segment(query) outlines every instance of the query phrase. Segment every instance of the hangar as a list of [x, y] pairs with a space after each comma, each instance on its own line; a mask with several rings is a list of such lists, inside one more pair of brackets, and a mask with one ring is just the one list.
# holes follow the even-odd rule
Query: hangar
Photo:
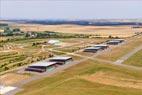
[[87, 47], [89, 48], [86, 48], [85, 47], [84, 52], [90, 52], [95, 53], [100, 50], [101, 50], [101, 47]]
[[72, 57], [66, 56], [56, 56], [49, 59], [50, 62], [55, 62], [60, 65], [66, 64], [67, 63], [73, 60]]
[[109, 47], [108, 45], [104, 44], [99, 44], [92, 46], [95, 47], [99, 47], [103, 50]]
[[45, 61], [42, 61], [35, 63], [28, 66], [25, 70], [28, 71], [40, 72], [44, 72], [49, 71], [57, 67], [57, 62], [49, 62]]
[[110, 40], [106, 42], [107, 44], [112, 45], [118, 45], [120, 43], [124, 42], [124, 39], [112, 39], [114, 40]]

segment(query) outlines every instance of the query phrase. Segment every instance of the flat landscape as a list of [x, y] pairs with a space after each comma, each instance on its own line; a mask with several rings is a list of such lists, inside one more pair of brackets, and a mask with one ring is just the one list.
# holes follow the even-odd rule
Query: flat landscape
[[103, 54], [97, 56], [98, 58], [105, 59], [112, 61], [114, 61], [124, 55], [128, 53], [138, 46], [142, 45], [142, 38], [141, 40], [142, 36], [138, 36], [140, 37], [135, 37], [131, 39], [127, 39], [129, 40], [125, 39], [128, 41], [122, 45], [119, 46], [112, 49], [108, 52], [106, 52]]
[[86, 61], [81, 63], [68, 69], [63, 71], [62, 73], [58, 73], [53, 76], [36, 81], [34, 81], [24, 86], [24, 91], [21, 92], [16, 95], [20, 95], [45, 95], [73, 95], [71, 94], [78, 95], [84, 95], [89, 93], [89, 95], [108, 95], [106, 94], [113, 95], [141, 95], [142, 93], [142, 77], [141, 70], [139, 71], [135, 70], [131, 70], [120, 66], [117, 66], [109, 64], [103, 64], [98, 62], [94, 62], [90, 60], [88, 60]]
[[96, 36], [101, 37], [110, 37], [108, 36], [117, 37], [130, 37], [134, 35], [135, 35], [135, 33], [139, 32], [142, 28], [132, 28], [132, 26], [88, 26], [72, 25], [47, 25], [31, 24], [13, 24], [15, 25], [10, 25], [15, 28], [19, 28], [23, 31], [42, 31], [40, 32], [45, 31], [54, 31], [62, 33], [68, 33], [83, 34], [91, 34], [96, 37]]
[[[141, 61], [142, 57], [142, 41], [141, 28], [133, 28], [127, 25], [121, 26], [92, 26], [70, 25], [48, 25], [26, 24], [11, 24], [5, 28], [11, 28], [2, 33], [0, 40], [0, 85], [16, 87], [18, 88], [7, 95], [142, 95], [142, 65]], [[53, 58], [57, 56], [68, 56], [72, 58], [71, 62], [60, 65], [57, 65], [53, 68], [43, 72], [26, 71], [27, 68], [35, 63], [41, 62], [49, 62], [51, 57]], [[89, 47], [97, 47], [94, 45], [104, 45], [108, 48], [100, 49], [95, 52], [85, 52], [84, 50]], [[118, 40], [123, 40], [117, 44], [109, 44], [108, 42]], [[19, 35], [15, 33], [15, 30], [18, 31]], [[9, 34], [9, 30], [12, 34]], [[2, 34], [6, 32], [8, 34]]]
[[0, 95], [142, 95], [142, 11], [141, 13], [142, 5], [142, 0], [0, 0]]
[[123, 63], [126, 64], [127, 64], [140, 67], [142, 66], [142, 50], [139, 51], [132, 56]]

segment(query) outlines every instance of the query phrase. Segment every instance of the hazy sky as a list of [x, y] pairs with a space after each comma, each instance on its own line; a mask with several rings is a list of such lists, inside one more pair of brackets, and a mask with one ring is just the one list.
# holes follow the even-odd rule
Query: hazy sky
[[98, 19], [102, 18], [106, 19], [115, 18], [142, 18], [142, 0], [0, 0], [0, 18], [5, 19]]

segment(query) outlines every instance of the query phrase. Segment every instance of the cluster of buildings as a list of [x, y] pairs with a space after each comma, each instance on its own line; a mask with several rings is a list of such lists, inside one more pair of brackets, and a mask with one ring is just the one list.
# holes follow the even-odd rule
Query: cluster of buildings
[[69, 56], [56, 56], [54, 57], [53, 57], [48, 60], [42, 61], [29, 65], [25, 70], [28, 71], [40, 72], [40, 73], [52, 70], [61, 65], [67, 64], [68, 63], [74, 60], [73, 59], [73, 58]]
[[[52, 70], [56, 68], [61, 65], [63, 65], [72, 61], [73, 61], [73, 58], [69, 56], [56, 56], [51, 58], [50, 58], [47, 60], [42, 61], [38, 62], [35, 63], [28, 66], [25, 70], [27, 71], [40, 72], [40, 73]], [[84, 49], [84, 52], [88, 52], [95, 53], [99, 51], [104, 50], [110, 47], [108, 46], [111, 45], [119, 45], [117, 44], [121, 43], [125, 41], [122, 39], [112, 39], [114, 40], [109, 40], [104, 43], [91, 46]], [[51, 42], [55, 43], [53, 42], [57, 43], [56, 42], [58, 43], [58, 41], [51, 41]]]
[[109, 47], [107, 46], [109, 45], [103, 44], [99, 44], [97, 45], [93, 45], [95, 46], [88, 47], [84, 49], [84, 52], [89, 52], [96, 53], [98, 51], [103, 50]]
[[108, 40], [106, 43], [109, 45], [117, 45], [125, 41], [123, 40], [125, 39], [115, 39], [111, 40]]
[[123, 40], [125, 39], [111, 39], [113, 40], [109, 40], [102, 44], [99, 44], [85, 48], [84, 51], [84, 52], [88, 52], [95, 53], [98, 51], [99, 51], [109, 48], [109, 45], [117, 45], [125, 41]]

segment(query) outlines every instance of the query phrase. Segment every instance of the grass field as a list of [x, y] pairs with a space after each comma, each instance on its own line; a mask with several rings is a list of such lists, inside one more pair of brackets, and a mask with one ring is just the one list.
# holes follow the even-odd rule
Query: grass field
[[91, 44], [95, 45], [95, 44], [104, 42], [109, 39], [105, 38], [89, 38], [91, 39], [85, 38], [87, 39], [83, 38], [85, 39], [67, 39], [69, 40], [65, 39], [67, 40], [63, 39], [65, 40], [61, 39], [61, 41], [66, 42], [69, 44], [64, 47], [62, 47], [60, 48], [61, 47], [55, 49], [58, 50], [66, 52], [74, 52], [84, 48]]
[[[40, 43], [47, 42], [51, 39], [47, 38], [42, 38], [44, 39], [28, 39], [6, 42], [1, 42], [0, 45], [1, 45], [0, 50], [0, 72], [1, 72], [15, 68], [17, 68], [17, 67], [32, 63], [36, 61], [43, 60], [49, 57], [49, 54], [54, 54], [58, 55], [60, 53], [55, 52], [51, 52], [47, 49], [52, 48], [61, 48], [61, 50], [69, 52], [72, 52], [77, 50], [81, 48], [87, 43], [92, 43], [90, 42], [97, 43], [102, 42], [106, 40], [105, 38], [99, 39], [101, 38], [90, 38], [92, 39], [87, 38], [85, 39], [81, 38], [77, 38], [61, 39], [57, 39], [59, 40], [64, 44], [60, 46], [57, 46], [49, 44], [45, 44], [44, 50], [42, 47], [42, 44], [40, 44], [36, 46], [32, 46], [34, 42], [35, 43]], [[4, 40], [4, 37], [3, 38]]]
[[1, 75], [0, 80], [1, 84], [8, 85], [13, 85], [13, 84], [21, 81], [29, 78], [30, 76], [26, 74], [20, 74], [14, 73], [10, 72], [12, 73], [6, 73], [8, 74]]
[[[24, 90], [16, 95], [142, 95], [142, 89], [141, 91], [142, 86], [141, 81], [142, 83], [142, 76], [141, 71], [127, 69], [125, 68], [108, 64], [102, 64], [98, 62], [88, 61], [90, 60], [87, 61], [72, 67], [69, 69], [68, 69], [61, 73], [56, 74], [53, 76], [49, 77], [36, 81], [34, 81], [24, 86]], [[95, 76], [95, 74], [100, 73], [98, 72], [103, 72], [106, 76], [112, 75], [113, 77], [112, 79], [110, 79], [111, 77], [106, 78], [110, 81], [116, 80], [113, 82], [118, 84], [122, 82], [123, 84], [123, 82], [127, 83], [127, 86], [123, 87], [119, 85], [109, 84], [105, 84], [102, 82], [100, 83], [96, 81], [91, 81], [87, 79], [86, 80], [86, 76]], [[134, 85], [138, 87], [137, 89], [133, 87]], [[101, 76], [97, 76], [97, 77], [101, 78]], [[107, 82], [105, 78], [103, 78], [106, 82]], [[113, 79], [114, 77], [115, 77], [115, 79]], [[118, 81], [122, 80], [121, 81], [121, 82]]]
[[12, 69], [12, 68], [16, 68], [16, 67], [25, 65], [26, 64], [31, 63], [35, 61], [43, 59], [48, 57], [49, 53], [48, 51], [41, 51], [41, 47], [39, 46], [32, 46], [32, 43], [37, 42], [45, 41], [45, 39], [31, 39], [30, 41], [30, 38], [27, 42], [27, 40], [22, 40], [9, 42], [1, 43], [2, 48], [1, 46], [0, 49], [0, 72], [1, 72]]
[[128, 59], [128, 60], [125, 61], [124, 64], [132, 65], [135, 66], [142, 67], [142, 50], [139, 51]]
[[54, 31], [64, 33], [69, 33], [84, 34], [90, 34], [97, 35], [103, 37], [107, 37], [111, 35], [111, 36], [116, 37], [129, 37], [135, 35], [136, 32], [141, 32], [141, 30], [142, 28], [131, 28], [131, 26], [88, 26], [72, 25], [40, 25], [36, 24], [38, 25], [34, 24], [14, 24], [16, 25], [12, 25], [12, 27], [20, 28], [23, 31], [40, 31], [38, 32], [43, 31]]
[[135, 48], [141, 45], [142, 43], [142, 36], [138, 36], [140, 37], [136, 37], [131, 39], [126, 39], [126, 40], [125, 44], [119, 46], [112, 49], [108, 52], [106, 52], [102, 54], [97, 56], [97, 58], [99, 58], [109, 60], [114, 61], [126, 54], [133, 50]]

